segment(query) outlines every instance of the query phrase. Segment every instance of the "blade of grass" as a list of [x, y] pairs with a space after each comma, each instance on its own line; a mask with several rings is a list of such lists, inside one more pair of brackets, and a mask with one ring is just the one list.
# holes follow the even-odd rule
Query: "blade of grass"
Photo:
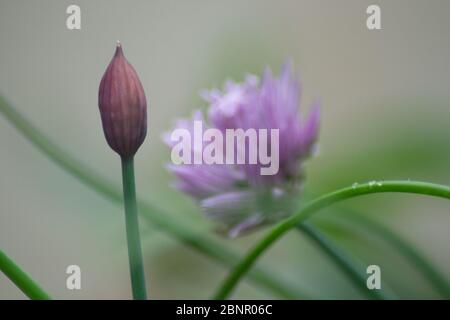
[[395, 298], [390, 289], [386, 290], [386, 286], [384, 283], [381, 290], [369, 290], [366, 285], [367, 275], [363, 266], [357, 262], [343, 250], [337, 246], [334, 242], [329, 239], [312, 224], [307, 221], [298, 225], [297, 229], [307, 236], [311, 240], [336, 264], [347, 277], [363, 294], [372, 299], [379, 299], [383, 300]]
[[[0, 95], [0, 112], [20, 133], [49, 159], [83, 183], [108, 199], [118, 204], [122, 205], [122, 196], [121, 189], [114, 186], [107, 180], [100, 176], [94, 171], [68, 154], [44, 135], [35, 127], [20, 113]], [[189, 227], [181, 223], [174, 217], [149, 203], [138, 200], [138, 206], [140, 214], [148, 221], [163, 231], [200, 252], [227, 267], [233, 266], [240, 259], [239, 255], [235, 253], [210, 237], [200, 235]], [[284, 283], [269, 271], [261, 268], [249, 274], [249, 279], [255, 284], [268, 290], [274, 294], [283, 298], [291, 299], [303, 297], [307, 297], [304, 292], [296, 288], [293, 288], [290, 284]]]
[[321, 209], [333, 204], [347, 199], [369, 194], [390, 192], [419, 194], [450, 199], [450, 187], [431, 183], [412, 181], [384, 181], [381, 183], [374, 183], [372, 182], [348, 187], [324, 195], [308, 203], [295, 214], [276, 225], [263, 239], [259, 241], [237, 265], [233, 269], [220, 286], [215, 296], [216, 299], [226, 299], [230, 294], [241, 279], [251, 268], [258, 258], [272, 245], [285, 234], [300, 223]]
[[35, 300], [47, 300], [51, 299], [49, 295], [26, 273], [11, 259], [0, 249], [0, 270], [29, 298]]
[[433, 287], [443, 298], [450, 299], [450, 286], [446, 278], [430, 263], [427, 260], [423, 255], [400, 236], [394, 232], [388, 227], [364, 215], [359, 214], [346, 209], [341, 209], [342, 212], [347, 221], [353, 224], [357, 224], [385, 241], [395, 249], [414, 266], [430, 283]]

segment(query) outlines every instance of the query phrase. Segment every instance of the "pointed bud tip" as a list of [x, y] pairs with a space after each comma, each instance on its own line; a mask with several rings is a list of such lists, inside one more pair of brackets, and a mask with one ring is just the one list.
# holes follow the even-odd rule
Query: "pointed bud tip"
[[123, 52], [121, 42], [118, 40], [117, 39], [116, 46], [115, 56], [119, 56], [119, 55], [123, 56]]

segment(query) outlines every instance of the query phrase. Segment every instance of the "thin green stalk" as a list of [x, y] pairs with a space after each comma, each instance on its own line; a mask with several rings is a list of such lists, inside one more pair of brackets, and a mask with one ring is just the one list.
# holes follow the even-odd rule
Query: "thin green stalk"
[[343, 250], [336, 245], [324, 235], [312, 224], [307, 221], [297, 225], [297, 228], [318, 246], [322, 249], [323, 252], [329, 256], [329, 257], [361, 292], [372, 299], [380, 299], [384, 300], [389, 299], [394, 299], [394, 296], [389, 291], [391, 290], [386, 290], [386, 286], [383, 284], [383, 290], [368, 290], [366, 283], [367, 275], [363, 266], [356, 262]]
[[147, 300], [147, 295], [144, 270], [139, 229], [135, 187], [134, 164], [133, 157], [125, 159], [122, 159], [122, 167], [123, 189], [125, 213], [127, 239], [129, 259], [129, 263], [133, 297], [136, 300]]
[[403, 239], [384, 225], [363, 215], [346, 210], [345, 209], [345, 214], [350, 222], [356, 223], [377, 235], [396, 249], [402, 255], [412, 263], [416, 268], [444, 298], [450, 299], [450, 286], [446, 278], [430, 263], [427, 260], [420, 252], [410, 245]]
[[[100, 176], [93, 170], [68, 154], [44, 135], [0, 95], [0, 111], [9, 122], [29, 141], [50, 160], [84, 184], [108, 199], [120, 205], [122, 204], [122, 197], [121, 190], [113, 185], [110, 181]], [[191, 228], [185, 225], [165, 211], [148, 203], [138, 200], [138, 208], [141, 215], [156, 227], [205, 255], [228, 267], [232, 266], [239, 261], [240, 256], [210, 237], [200, 235]], [[249, 274], [249, 279], [254, 283], [280, 297], [289, 299], [301, 297], [308, 297], [302, 291], [276, 277], [272, 272], [259, 268]]]
[[52, 299], [40, 286], [11, 259], [0, 249], [0, 270], [27, 296], [31, 299], [36, 300], [47, 300]]
[[407, 181], [385, 181], [381, 183], [376, 183], [372, 182], [349, 187], [338, 190], [322, 196], [310, 202], [292, 216], [284, 220], [278, 224], [259, 242], [249, 252], [235, 267], [219, 288], [215, 296], [216, 299], [226, 299], [241, 279], [249, 270], [258, 258], [277, 240], [290, 230], [319, 210], [334, 203], [347, 199], [374, 193], [383, 193], [388, 192], [421, 194], [450, 199], [450, 187], [425, 182]]

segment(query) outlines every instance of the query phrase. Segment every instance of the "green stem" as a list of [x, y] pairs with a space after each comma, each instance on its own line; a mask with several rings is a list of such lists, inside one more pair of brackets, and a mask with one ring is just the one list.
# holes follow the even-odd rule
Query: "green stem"
[[20, 290], [27, 296], [31, 299], [36, 300], [47, 300], [52, 299], [35, 281], [7, 256], [4, 252], [0, 250], [0, 269]]
[[[100, 176], [93, 170], [67, 153], [49, 139], [0, 95], [0, 111], [9, 122], [31, 143], [50, 160], [81, 182], [108, 199], [122, 206], [122, 192], [109, 181]], [[240, 260], [240, 256], [222, 244], [209, 237], [201, 235], [196, 231], [182, 223], [177, 218], [173, 217], [167, 212], [147, 202], [138, 201], [139, 211], [147, 221], [151, 222], [156, 227], [212, 259], [227, 267], [232, 266]], [[249, 279], [254, 283], [280, 297], [289, 299], [299, 297], [308, 297], [302, 291], [276, 277], [273, 273], [259, 267], [249, 274]]]
[[136, 198], [134, 168], [134, 158], [132, 157], [126, 159], [122, 159], [122, 167], [123, 189], [125, 211], [126, 229], [128, 249], [131, 281], [133, 296], [134, 300], [146, 300], [147, 296], [144, 270], [140, 238]]
[[412, 263], [432, 285], [445, 299], [450, 299], [450, 286], [444, 276], [432, 266], [422, 254], [387, 227], [380, 223], [363, 215], [358, 214], [345, 210], [345, 214], [349, 216], [351, 222], [359, 224], [375, 234], [397, 249], [400, 254], [401, 254]]
[[[344, 251], [336, 245], [319, 231], [315, 226], [308, 222], [303, 222], [296, 227], [301, 231], [320, 247], [324, 253], [328, 255], [330, 259], [334, 262], [362, 293], [373, 299], [392, 299], [395, 297], [383, 288], [383, 290], [368, 290], [366, 283], [367, 275], [363, 266], [357, 263]], [[384, 288], [386, 287], [383, 283]]]
[[279, 223], [259, 242], [250, 251], [235, 267], [219, 288], [215, 296], [216, 299], [226, 299], [240, 280], [249, 270], [255, 262], [273, 243], [290, 230], [319, 210], [329, 205], [343, 200], [368, 194], [389, 192], [421, 194], [450, 199], [450, 188], [446, 186], [423, 182], [409, 181], [385, 181], [381, 183], [374, 183], [372, 182], [349, 187], [338, 190], [322, 196], [310, 202], [295, 214]]

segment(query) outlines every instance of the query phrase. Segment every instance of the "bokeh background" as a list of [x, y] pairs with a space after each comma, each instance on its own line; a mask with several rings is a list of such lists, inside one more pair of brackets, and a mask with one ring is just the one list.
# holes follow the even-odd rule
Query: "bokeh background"
[[[136, 159], [138, 196], [165, 209], [178, 219], [204, 234], [212, 233], [212, 225], [202, 217], [195, 203], [169, 186], [171, 178], [164, 168], [170, 154], [159, 137], [178, 118], [190, 115], [194, 109], [206, 107], [197, 93], [202, 89], [221, 86], [226, 79], [242, 80], [247, 73], [261, 74], [266, 65], [277, 71], [285, 59], [291, 58], [303, 81], [302, 111], [306, 111], [315, 96], [322, 100], [322, 123], [318, 156], [307, 163], [306, 196], [312, 196], [357, 182], [388, 179], [411, 179], [450, 184], [450, 1], [399, 0], [395, 1], [335, 0], [153, 1], [55, 1], [0, 0], [0, 93], [57, 144], [120, 186], [120, 161], [107, 146], [103, 136], [97, 104], [98, 83], [112, 56], [116, 40], [121, 40], [127, 57], [138, 71], [149, 101], [149, 134]], [[122, 208], [97, 194], [52, 163], [0, 116], [0, 247], [58, 299], [127, 299], [131, 297]], [[389, 227], [416, 248], [450, 281], [450, 205], [445, 200], [398, 194], [368, 196], [334, 206], [318, 215], [315, 222], [327, 235], [364, 265], [381, 265], [383, 279], [401, 298], [436, 298], [440, 297], [424, 278], [383, 239], [354, 224], [343, 211], [348, 210], [367, 215]], [[154, 298], [209, 298], [228, 271], [146, 222], [142, 222], [143, 244], [150, 294]], [[324, 254], [298, 232], [292, 232], [273, 247], [259, 262], [281, 277], [313, 296], [330, 299], [363, 297]], [[367, 5], [379, 4], [382, 11], [382, 31], [368, 31], [365, 23]], [[66, 266], [78, 264], [82, 271], [82, 290], [68, 291], [65, 286]], [[233, 240], [216, 238], [243, 254], [267, 229], [246, 237]], [[270, 294], [244, 281], [233, 296], [237, 298], [273, 298]], [[82, 30], [66, 29], [66, 9], [71, 3], [81, 6]], [[0, 273], [0, 299], [24, 299], [24, 295]]]

